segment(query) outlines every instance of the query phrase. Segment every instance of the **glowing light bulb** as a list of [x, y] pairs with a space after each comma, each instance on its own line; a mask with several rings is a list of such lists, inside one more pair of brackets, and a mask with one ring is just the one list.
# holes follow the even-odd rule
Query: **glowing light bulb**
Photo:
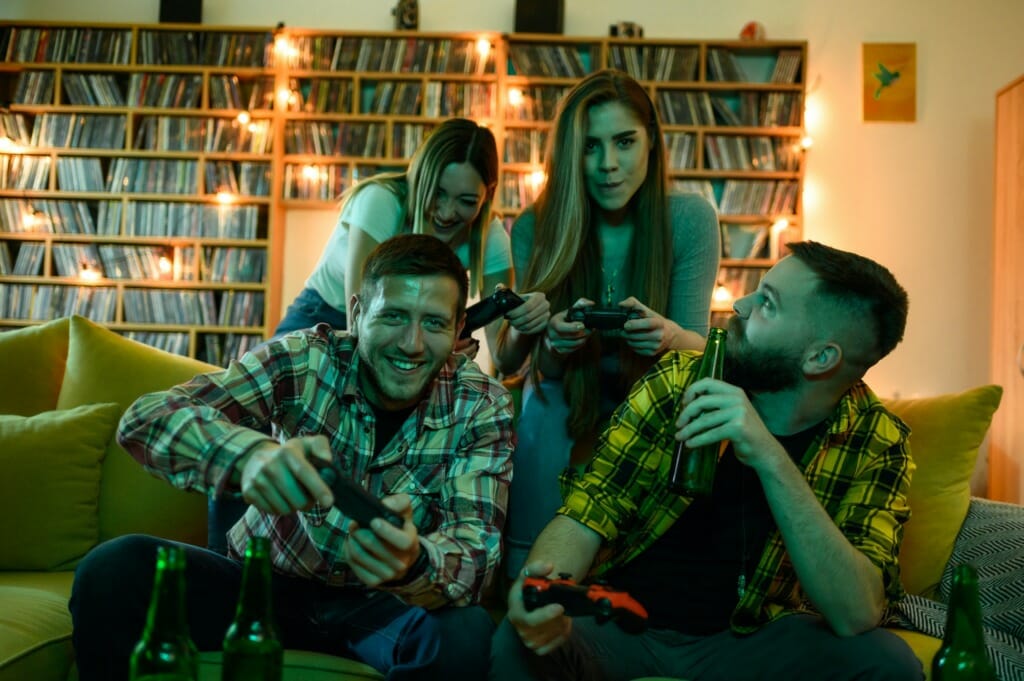
[[728, 288], [720, 284], [715, 287], [713, 294], [713, 302], [721, 304], [728, 304], [733, 302], [733, 297]]
[[524, 95], [521, 89], [515, 88], [510, 88], [507, 93], [509, 106], [517, 107], [522, 105], [524, 101]]
[[546, 182], [546, 176], [544, 172], [540, 170], [529, 173], [528, 180], [533, 190], [536, 191]]
[[283, 58], [288, 59], [296, 57], [298, 53], [298, 49], [292, 42], [288, 36], [281, 34], [276, 37], [274, 43], [274, 48], [275, 54]]
[[0, 137], [0, 153], [21, 153], [22, 148], [8, 136]]
[[806, 135], [801, 138], [800, 143], [800, 147], [804, 150], [808, 149], [813, 146], [813, 139], [810, 135]]
[[476, 43], [476, 48], [477, 52], [481, 59], [485, 59], [489, 53], [491, 48], [491, 42], [485, 38], [479, 38]]
[[217, 202], [223, 205], [226, 205], [234, 203], [237, 197], [232, 193], [228, 191], [221, 190], [216, 193], [216, 198]]
[[236, 117], [239, 124], [246, 125], [250, 123], [251, 119], [250, 114], [246, 111], [241, 111]]
[[282, 106], [288, 103], [293, 93], [288, 87], [282, 87], [277, 90], [277, 97], [278, 101]]
[[101, 273], [96, 269], [87, 263], [82, 263], [80, 272], [79, 273], [79, 277], [82, 281], [89, 282], [98, 282], [101, 278]]
[[771, 229], [774, 233], [778, 233], [783, 231], [788, 228], [789, 224], [788, 219], [784, 218], [779, 218], [772, 224]]
[[158, 268], [161, 275], [167, 275], [171, 273], [173, 269], [173, 263], [171, 259], [166, 256], [161, 256], [158, 260]]
[[320, 177], [320, 173], [316, 166], [310, 165], [305, 165], [302, 170], [302, 174], [304, 178], [310, 181], [317, 181]]
[[39, 212], [25, 212], [22, 216], [22, 225], [25, 231], [29, 232], [36, 231], [36, 229], [42, 225], [42, 220]]

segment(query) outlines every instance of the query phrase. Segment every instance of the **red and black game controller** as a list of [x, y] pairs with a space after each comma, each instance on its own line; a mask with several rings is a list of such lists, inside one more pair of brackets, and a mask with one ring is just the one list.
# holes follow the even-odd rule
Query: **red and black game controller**
[[556, 580], [543, 577], [527, 577], [523, 582], [522, 595], [525, 608], [529, 611], [553, 603], [561, 604], [567, 616], [594, 616], [600, 624], [613, 619], [621, 629], [628, 633], [639, 633], [645, 630], [648, 617], [646, 609], [626, 592], [615, 590], [607, 585], [599, 583], [581, 585], [570, 579], [570, 575], [562, 572]]

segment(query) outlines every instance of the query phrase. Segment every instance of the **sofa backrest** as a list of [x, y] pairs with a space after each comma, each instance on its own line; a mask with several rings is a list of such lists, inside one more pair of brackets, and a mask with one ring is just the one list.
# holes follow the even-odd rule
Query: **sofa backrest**
[[[68, 409], [91, 403], [118, 403], [122, 412], [137, 398], [146, 393], [165, 389], [188, 380], [198, 373], [217, 371], [218, 367], [167, 352], [125, 338], [82, 317], [75, 316], [70, 319], [66, 368], [57, 401], [57, 409]], [[149, 474], [116, 443], [112, 437], [103, 462], [99, 496], [99, 541], [130, 533], [145, 533], [201, 545], [206, 544], [206, 499], [203, 495], [180, 491]]]
[[68, 345], [69, 318], [63, 318], [44, 324], [0, 333], [0, 414], [28, 416], [55, 409], [63, 378]]

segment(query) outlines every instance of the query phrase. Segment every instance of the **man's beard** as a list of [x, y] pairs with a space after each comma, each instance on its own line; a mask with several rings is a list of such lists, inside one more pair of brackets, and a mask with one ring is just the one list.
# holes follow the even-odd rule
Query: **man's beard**
[[751, 347], [745, 336], [741, 320], [735, 316], [729, 320], [727, 348], [723, 372], [724, 381], [750, 392], [778, 392], [797, 386], [802, 377], [801, 356], [788, 349], [762, 348]]

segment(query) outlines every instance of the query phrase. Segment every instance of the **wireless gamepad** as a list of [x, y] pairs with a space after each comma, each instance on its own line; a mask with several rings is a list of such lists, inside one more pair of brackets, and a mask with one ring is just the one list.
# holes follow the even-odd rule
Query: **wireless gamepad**
[[622, 329], [627, 320], [641, 318], [642, 314], [635, 309], [617, 308], [599, 308], [591, 306], [570, 308], [566, 316], [566, 320], [572, 322], [581, 320], [586, 328], [601, 330], [611, 330]]
[[549, 579], [545, 577], [526, 577], [522, 589], [522, 596], [525, 609], [532, 610], [553, 603], [561, 603], [567, 616], [594, 616], [599, 623], [613, 619], [626, 633], [641, 633], [646, 627], [648, 616], [646, 609], [626, 592], [615, 590], [608, 586], [600, 583], [581, 585], [570, 579], [568, 574], [562, 572], [557, 579]]
[[375, 518], [381, 517], [396, 527], [401, 528], [405, 525], [403, 518], [364, 488], [330, 464], [311, 457], [310, 462], [317, 468], [321, 478], [331, 489], [334, 499], [334, 506], [344, 514], [358, 523], [362, 528], [369, 528], [370, 522]]
[[500, 288], [491, 295], [468, 308], [466, 312], [466, 320], [460, 338], [468, 338], [472, 332], [501, 317], [525, 302], [525, 300], [508, 288]]

